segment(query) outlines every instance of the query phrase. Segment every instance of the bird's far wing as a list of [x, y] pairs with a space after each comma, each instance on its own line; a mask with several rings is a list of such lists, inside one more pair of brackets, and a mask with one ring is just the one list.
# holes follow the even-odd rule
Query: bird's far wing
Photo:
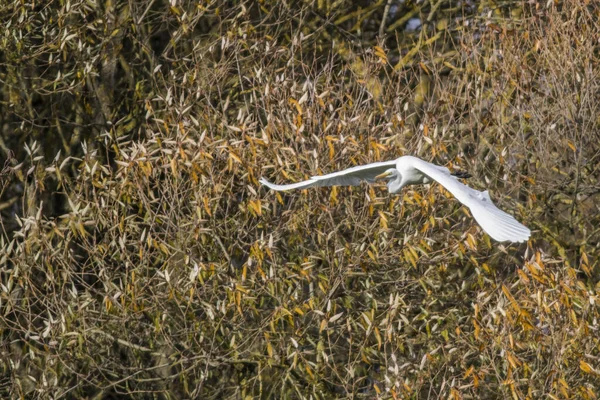
[[490, 197], [488, 191], [480, 192], [465, 185], [447, 172], [435, 165], [419, 159], [415, 159], [414, 167], [442, 185], [462, 203], [468, 207], [476, 220], [486, 233], [487, 233], [494, 239], [498, 241], [525, 242], [530, 237], [531, 231], [526, 227], [520, 223], [513, 217], [495, 206]]
[[316, 186], [316, 181], [312, 179], [296, 183], [284, 185], [280, 185], [274, 184], [268, 181], [264, 178], [260, 178], [259, 182], [273, 190], [280, 191], [284, 191], [296, 189], [304, 189], [309, 187]]
[[286, 185], [277, 185], [270, 182], [262, 177], [259, 182], [273, 190], [282, 191], [297, 189], [304, 189], [309, 187], [318, 186], [324, 187], [333, 186], [352, 186], [359, 185], [362, 179], [370, 183], [374, 182], [374, 178], [388, 169], [396, 166], [396, 160], [379, 162], [353, 167], [340, 171], [325, 175], [311, 177], [309, 180]]
[[396, 160], [391, 161], [379, 162], [353, 167], [340, 171], [324, 175], [311, 177], [311, 180], [317, 181], [316, 182], [315, 186], [352, 186], [359, 185], [362, 180], [372, 183], [375, 182], [375, 177], [383, 173], [387, 170], [396, 166]]

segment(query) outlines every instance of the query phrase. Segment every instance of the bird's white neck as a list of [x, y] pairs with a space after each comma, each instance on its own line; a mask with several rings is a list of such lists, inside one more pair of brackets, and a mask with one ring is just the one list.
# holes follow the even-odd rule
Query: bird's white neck
[[401, 174], [396, 171], [394, 174], [393, 179], [390, 179], [387, 184], [388, 190], [391, 193], [396, 194], [400, 192], [405, 185], [403, 183]]

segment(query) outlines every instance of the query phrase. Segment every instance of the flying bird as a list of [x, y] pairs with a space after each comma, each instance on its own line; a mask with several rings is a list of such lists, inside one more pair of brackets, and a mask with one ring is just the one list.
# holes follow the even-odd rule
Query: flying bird
[[314, 176], [305, 181], [284, 185], [276, 185], [261, 177], [260, 182], [271, 189], [278, 191], [283, 191], [313, 187], [344, 186], [352, 186], [359, 185], [362, 180], [372, 184], [378, 180], [387, 180], [387, 186], [390, 193], [399, 193], [405, 186], [417, 184], [426, 184], [436, 181], [456, 197], [461, 203], [469, 208], [474, 218], [488, 235], [497, 241], [524, 242], [530, 237], [531, 231], [512, 216], [496, 207], [492, 201], [487, 190], [482, 192], [474, 189], [460, 182], [458, 178], [469, 177], [465, 173], [452, 174], [448, 168], [433, 164], [413, 156], [404, 156], [394, 160], [358, 166], [321, 176]]

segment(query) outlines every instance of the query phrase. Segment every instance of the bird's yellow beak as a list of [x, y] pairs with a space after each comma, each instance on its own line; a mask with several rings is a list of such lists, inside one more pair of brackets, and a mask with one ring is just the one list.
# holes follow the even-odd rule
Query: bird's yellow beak
[[390, 176], [391, 176], [391, 172], [386, 171], [386, 172], [383, 173], [378, 175], [373, 179], [378, 180], [384, 179]]

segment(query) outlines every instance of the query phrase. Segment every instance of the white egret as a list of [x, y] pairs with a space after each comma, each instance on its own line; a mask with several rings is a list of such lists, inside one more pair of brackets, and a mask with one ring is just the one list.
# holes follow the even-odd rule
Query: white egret
[[487, 234], [497, 241], [524, 242], [530, 237], [531, 231], [512, 216], [501, 210], [494, 205], [487, 190], [482, 192], [461, 183], [457, 178], [466, 176], [458, 174], [451, 174], [448, 168], [430, 163], [413, 156], [404, 156], [395, 160], [383, 162], [378, 162], [350, 168], [322, 176], [313, 176], [308, 180], [296, 183], [284, 185], [273, 184], [263, 178], [259, 179], [261, 183], [274, 190], [281, 191], [296, 189], [303, 189], [315, 186], [350, 186], [359, 185], [362, 180], [372, 183], [380, 179], [386, 179], [389, 193], [399, 193], [404, 186], [416, 184], [425, 184], [436, 181], [444, 187], [451, 193], [463, 204], [469, 208], [473, 216]]

